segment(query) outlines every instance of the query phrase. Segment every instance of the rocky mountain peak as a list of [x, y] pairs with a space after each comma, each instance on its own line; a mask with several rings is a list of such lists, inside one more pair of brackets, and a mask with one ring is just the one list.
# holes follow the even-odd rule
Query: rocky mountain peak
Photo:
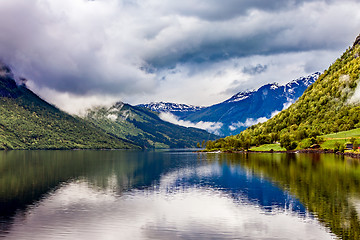
[[200, 106], [197, 106], [185, 104], [172, 103], [168, 102], [152, 102], [148, 104], [141, 104], [136, 106], [138, 106], [148, 108], [153, 111], [158, 112], [192, 112], [197, 111], [205, 107]]

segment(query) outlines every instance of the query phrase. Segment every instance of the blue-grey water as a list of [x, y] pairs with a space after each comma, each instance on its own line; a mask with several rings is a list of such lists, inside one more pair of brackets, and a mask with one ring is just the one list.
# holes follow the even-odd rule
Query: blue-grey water
[[333, 155], [288, 154], [215, 154], [197, 153], [187, 150], [165, 150], [161, 151], [16, 151], [0, 152], [0, 238], [13, 239], [212, 239], [355, 239], [359, 236], [360, 184], [360, 169], [357, 161]]

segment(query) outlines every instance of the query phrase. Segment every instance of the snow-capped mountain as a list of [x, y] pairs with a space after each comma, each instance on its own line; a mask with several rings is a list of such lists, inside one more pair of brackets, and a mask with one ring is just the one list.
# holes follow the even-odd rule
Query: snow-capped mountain
[[185, 104], [172, 103], [168, 102], [152, 102], [148, 104], [140, 104], [136, 106], [140, 107], [144, 107], [149, 109], [155, 112], [160, 112], [158, 113], [164, 112], [168, 112], [172, 113], [177, 116], [182, 116], [187, 114], [190, 113], [198, 111], [204, 108], [205, 107]]
[[316, 72], [306, 77], [302, 77], [292, 81], [288, 83], [284, 86], [284, 92], [287, 92], [290, 98], [292, 96], [296, 98], [300, 97], [302, 94], [302, 93], [298, 96], [296, 94], [298, 92], [305, 91], [305, 89], [315, 82], [321, 74], [320, 72]]
[[222, 126], [216, 130], [218, 134], [225, 136], [239, 133], [248, 127], [259, 122], [265, 121], [293, 103], [300, 97], [309, 86], [317, 80], [321, 73], [317, 72], [308, 76], [296, 79], [284, 85], [273, 83], [264, 85], [257, 89], [249, 90], [237, 93], [224, 102], [207, 107], [198, 107], [184, 104], [164, 103], [163, 102], [157, 103], [143, 104], [138, 106], [146, 107], [157, 112], [169, 112], [177, 116], [180, 120], [193, 122], [221, 123], [216, 126]]
[[250, 90], [246, 91], [240, 92], [236, 94], [229, 99], [224, 102], [225, 103], [238, 102], [244, 100], [248, 98], [255, 92], [257, 91], [255, 90]]
[[266, 89], [273, 90], [278, 92], [279, 90], [284, 92], [283, 95], [284, 95], [289, 99], [295, 100], [300, 96], [301, 96], [305, 89], [315, 82], [320, 75], [321, 74], [320, 72], [316, 72], [306, 77], [301, 77], [290, 82], [284, 85], [280, 85], [277, 83], [267, 84], [260, 87], [259, 89], [255, 90], [255, 89], [243, 91], [236, 94], [227, 100], [222, 103], [226, 103], [237, 102], [242, 101], [250, 97], [255, 94], [258, 94], [259, 90], [262, 91], [262, 94], [266, 94]]

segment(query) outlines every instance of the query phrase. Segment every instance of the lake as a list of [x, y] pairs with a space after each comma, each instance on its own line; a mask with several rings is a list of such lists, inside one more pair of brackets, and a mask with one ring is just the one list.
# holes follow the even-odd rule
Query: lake
[[360, 239], [360, 162], [343, 156], [314, 154], [230, 154], [196, 153], [189, 150], [125, 151], [77, 151], [0, 151], [0, 238], [11, 239], [190, 239]]

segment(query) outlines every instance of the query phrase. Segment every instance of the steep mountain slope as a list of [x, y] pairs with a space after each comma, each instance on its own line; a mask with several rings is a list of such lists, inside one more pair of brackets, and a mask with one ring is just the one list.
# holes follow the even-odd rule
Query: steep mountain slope
[[270, 118], [292, 103], [296, 101], [310, 85], [316, 81], [320, 74], [318, 72], [311, 75], [294, 80], [285, 85], [280, 85], [276, 83], [265, 85], [256, 90], [240, 92], [236, 94], [224, 102], [207, 107], [199, 107], [177, 104], [159, 102], [141, 105], [157, 112], [169, 112], [175, 115], [180, 119], [190, 121], [195, 123], [200, 121], [207, 122], [220, 122], [223, 126], [216, 131], [223, 136], [239, 133], [248, 127], [259, 122], [263, 122]]
[[319, 78], [315, 83], [311, 85], [299, 99], [287, 109], [283, 111], [264, 123], [253, 126], [236, 136], [218, 140], [218, 141], [209, 145], [209, 148], [217, 147], [233, 148], [235, 145], [247, 148], [250, 145], [256, 145], [278, 141], [289, 149], [295, 148], [301, 139], [315, 137], [321, 134], [325, 134], [348, 130], [360, 127], [360, 88], [359, 84], [360, 70], [360, 41], [357, 40], [352, 47], [346, 50], [344, 54], [331, 65]]
[[139, 148], [131, 143], [118, 137], [110, 135], [81, 119], [73, 117], [65, 113], [41, 99], [23, 85], [18, 86], [15, 81], [10, 69], [2, 64], [0, 64], [0, 149], [72, 149], [77, 148], [86, 149], [95, 148], [93, 149], [108, 148]]
[[200, 129], [183, 127], [161, 120], [157, 114], [146, 108], [133, 106], [120, 102], [119, 102], [109, 108], [105, 107], [96, 107], [88, 110], [85, 119], [91, 122], [105, 131], [118, 137], [127, 139], [145, 148], [173, 148], [196, 147], [197, 143], [217, 138], [216, 136]]

